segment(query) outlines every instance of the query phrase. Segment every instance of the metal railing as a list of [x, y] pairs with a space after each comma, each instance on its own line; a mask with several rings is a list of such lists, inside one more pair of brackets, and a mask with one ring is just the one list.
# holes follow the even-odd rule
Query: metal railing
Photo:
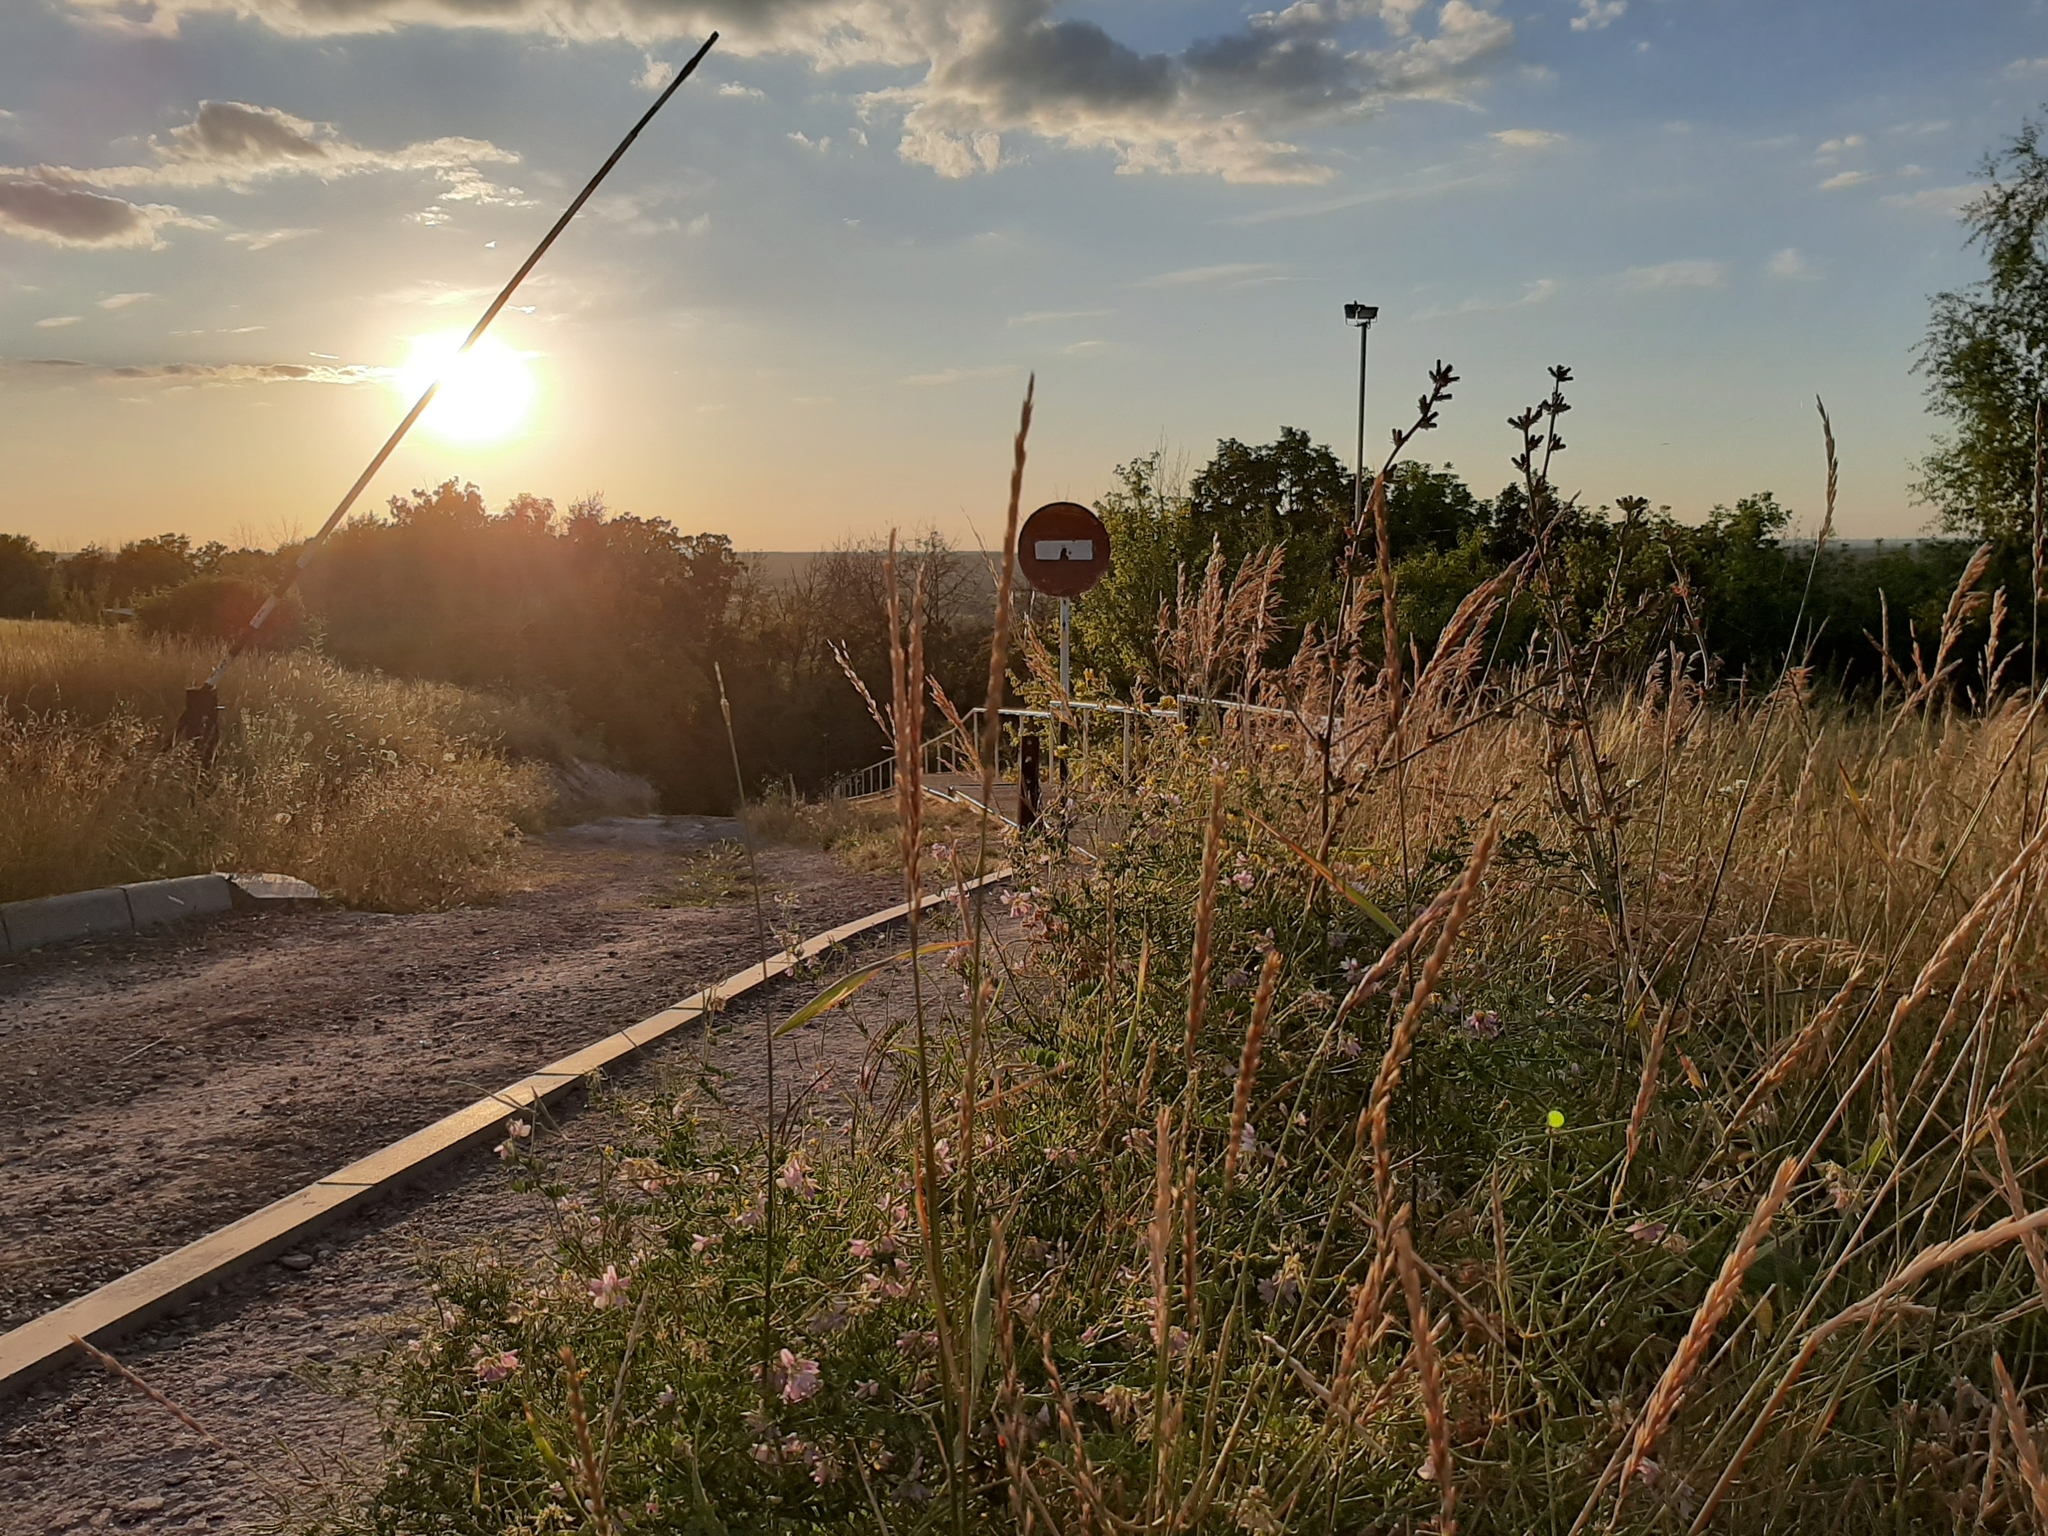
[[[1135, 705], [1090, 701], [1065, 701], [1045, 709], [1003, 708], [999, 718], [1020, 727], [1024, 721], [1069, 722], [1079, 725], [1082, 757], [1088, 756], [1089, 721], [1096, 716], [1122, 717], [1124, 771], [1131, 769], [1132, 725], [1142, 721], [1183, 721], [1202, 710], [1294, 718], [1292, 711], [1222, 699], [1180, 695], [1163, 697], [1157, 704]], [[923, 771], [927, 778], [975, 774], [975, 750], [952, 725], [923, 743]], [[892, 755], [863, 768], [843, 773], [833, 781], [828, 792], [833, 799], [854, 800], [874, 798], [895, 790], [895, 759]], [[997, 783], [1009, 783], [1015, 780], [1021, 728], [997, 732]], [[978, 706], [962, 721], [977, 743], [987, 711]]]

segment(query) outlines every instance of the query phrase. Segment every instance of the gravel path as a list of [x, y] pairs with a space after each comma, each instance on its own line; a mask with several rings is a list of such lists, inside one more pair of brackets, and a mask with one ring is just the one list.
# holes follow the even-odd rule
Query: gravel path
[[[409, 916], [327, 911], [218, 919], [151, 937], [66, 947], [0, 966], [0, 1323], [9, 1329], [409, 1132], [574, 1048], [645, 1016], [758, 958], [752, 903], [655, 907], [708, 836], [729, 826], [668, 818], [681, 837], [600, 840], [559, 836], [525, 851], [520, 889], [495, 906]], [[822, 852], [783, 848], [763, 851], [763, 879], [794, 901], [769, 916], [811, 933], [900, 899], [895, 881], [851, 873]]]
[[[687, 850], [570, 846], [542, 851], [528, 889], [495, 909], [398, 920], [325, 913], [223, 924], [204, 934], [46, 957], [0, 984], [0, 1024], [46, 1044], [25, 1064], [70, 1085], [64, 1113], [75, 1128], [152, 1113], [181, 1150], [178, 1218], [208, 1227], [475, 1096], [448, 1081], [468, 1070], [492, 1086], [746, 964], [754, 952], [751, 904], [662, 911], [645, 906], [692, 856]], [[540, 1197], [516, 1192], [501, 1165], [480, 1150], [450, 1165], [429, 1184], [350, 1217], [292, 1256], [235, 1279], [117, 1350], [151, 1384], [192, 1413], [219, 1443], [211, 1446], [126, 1385], [91, 1367], [63, 1373], [0, 1408], [0, 1536], [74, 1532], [259, 1532], [292, 1527], [374, 1483], [383, 1459], [375, 1410], [353, 1363], [411, 1332], [429, 1297], [420, 1272], [428, 1254], [485, 1246], [510, 1259], [537, 1254], [548, 1229]], [[169, 1043], [185, 1044], [187, 1072], [302, 1078], [298, 1134], [268, 1137], [269, 1117], [238, 1114], [237, 1093], [202, 1094], [175, 1072], [105, 1076], [66, 1065], [50, 1041], [60, 1006], [80, 1011], [140, 994], [158, 998], [156, 1026], [137, 1018], [128, 1037], [142, 1044], [168, 1034], [165, 1017], [195, 1016]], [[713, 1071], [730, 1113], [757, 1116], [764, 1101], [765, 1029], [823, 984], [819, 976], [778, 982], [731, 1005], [713, 1036], [686, 1030], [627, 1067], [614, 1081], [627, 1096], [678, 1091]], [[831, 1098], [853, 1087], [872, 1038], [909, 1014], [909, 976], [891, 969], [842, 1009], [777, 1044], [780, 1092], [825, 1076]], [[802, 900], [801, 927], [811, 932], [900, 899], [892, 880], [849, 875], [818, 854], [770, 850], [763, 873]], [[33, 1148], [63, 1139], [8, 1142], [0, 1213], [24, 1208], [17, 1170], [34, 1180], [54, 1230], [87, 1213], [111, 1233], [130, 1223], [171, 1231], [154, 1204], [117, 1201], [90, 1208]], [[602, 1103], [535, 1130], [572, 1181], [621, 1130]], [[377, 1102], [333, 1106], [316, 1094], [306, 1060], [378, 1063]], [[233, 995], [235, 1012], [305, 1024], [244, 1025], [240, 1039], [258, 1064], [242, 1065], [223, 1042], [204, 1052], [203, 1000]], [[171, 1161], [113, 1131], [103, 1165], [71, 1157], [73, 1181]], [[241, 1195], [218, 1175], [233, 1149], [275, 1171], [279, 1187]], [[317, 1000], [286, 1008], [282, 973], [295, 949], [323, 979]], [[885, 930], [839, 956], [834, 972], [901, 949], [901, 930]], [[175, 1082], [203, 1109], [190, 1126], [145, 1105]], [[10, 1241], [19, 1227], [0, 1214], [8, 1258], [32, 1259], [49, 1240]], [[928, 998], [947, 1001], [960, 987], [934, 960], [926, 966]], [[422, 1038], [444, 1059], [430, 1078], [407, 1042]], [[235, 976], [269, 976], [261, 1007]], [[347, 1008], [350, 1030], [333, 1030], [320, 1011]], [[402, 991], [387, 980], [410, 955], [413, 968]]]

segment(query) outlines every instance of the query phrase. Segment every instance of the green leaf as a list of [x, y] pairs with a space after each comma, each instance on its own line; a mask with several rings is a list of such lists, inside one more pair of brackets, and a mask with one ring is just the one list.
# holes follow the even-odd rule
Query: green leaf
[[970, 1317], [969, 1422], [973, 1417], [972, 1406], [979, 1393], [993, 1344], [993, 1288], [994, 1242], [991, 1238], [977, 1280]]
[[[913, 958], [913, 952], [907, 950], [860, 967], [834, 982], [793, 1014], [775, 1033], [778, 1038], [808, 1023], [850, 998], [890, 965]], [[965, 947], [968, 940], [951, 940], [922, 945], [915, 952], [916, 959]]]
[[1246, 812], [1247, 817], [1263, 830], [1283, 844], [1319, 876], [1362, 911], [1390, 937], [1399, 937], [1401, 930], [1383, 910], [1366, 896], [1364, 892], [1330, 868], [1300, 845], [1253, 813]]

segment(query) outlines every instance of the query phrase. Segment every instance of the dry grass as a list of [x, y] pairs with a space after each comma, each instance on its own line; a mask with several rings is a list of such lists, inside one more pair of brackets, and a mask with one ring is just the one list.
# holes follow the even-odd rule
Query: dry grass
[[143, 641], [125, 632], [54, 623], [0, 622], [0, 900], [220, 868], [293, 872], [352, 905], [398, 910], [445, 906], [489, 893], [518, 830], [540, 826], [552, 794], [545, 766], [508, 757], [508, 748], [541, 753], [568, 745], [565, 734], [529, 709], [454, 688], [353, 673], [304, 653], [250, 657], [232, 673], [223, 694], [228, 723], [215, 764], [203, 769], [187, 751], [165, 750], [184, 689], [211, 661], [190, 647]]
[[[1476, 592], [1411, 676], [1375, 657], [1391, 596], [1360, 561], [1332, 634], [1312, 633], [1284, 669], [1265, 665], [1277, 561], [1193, 575], [1165, 620], [1158, 687], [1220, 701], [1191, 724], [1150, 717], [1128, 778], [1118, 751], [1079, 761], [1054, 821], [1008, 848], [1027, 950], [1009, 955], [966, 924], [965, 988], [926, 992], [882, 1035], [915, 1070], [915, 1113], [878, 1113], [849, 1093], [859, 1155], [821, 1133], [796, 1160], [780, 1238], [762, 1243], [757, 1156], [667, 1103], [647, 1106], [642, 1141], [533, 1271], [444, 1268], [445, 1327], [391, 1367], [400, 1453], [365, 1525], [496, 1534], [570, 1524], [518, 1415], [559, 1437], [573, 1407], [551, 1349], [615, 1365], [630, 1422], [608, 1498], [691, 1529], [1080, 1532], [1877, 1532], [2023, 1530], [2048, 1503], [2034, 1431], [2048, 1379], [2048, 1300], [2036, 1275], [2048, 1153], [2041, 899], [2048, 853], [2048, 735], [2033, 697], [1969, 713], [1942, 681], [1964, 595], [1901, 708], [1856, 710], [1807, 697], [1796, 672], [1760, 696], [1702, 695], [1706, 659], [1674, 632], [1631, 638], [1632, 614], [1579, 613], [1549, 563], [1547, 465], [1567, 372], [1521, 419], [1536, 547], [1510, 580]], [[1488, 665], [1490, 623], [1521, 582], [1542, 613], [1538, 643], [1514, 665]], [[627, 1379], [628, 1323], [587, 1300], [608, 1265], [631, 1271], [650, 1340]], [[892, 720], [913, 719], [916, 623], [898, 649]], [[1057, 705], [1044, 647], [1027, 643], [1030, 703]], [[855, 807], [813, 812], [820, 838], [854, 839]], [[474, 1366], [512, 1349], [532, 1367], [482, 1386]], [[896, 861], [914, 885], [924, 849], [906, 815]]]

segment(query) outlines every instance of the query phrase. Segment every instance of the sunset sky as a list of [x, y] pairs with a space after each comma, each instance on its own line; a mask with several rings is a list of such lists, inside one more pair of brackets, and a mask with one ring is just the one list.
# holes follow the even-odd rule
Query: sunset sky
[[973, 540], [996, 529], [1025, 373], [1040, 380], [1029, 499], [1098, 496], [1116, 463], [1160, 446], [1198, 466], [1222, 435], [1262, 442], [1290, 423], [1349, 453], [1357, 356], [1343, 301], [1374, 302], [1372, 444], [1379, 445], [1441, 356], [1464, 377], [1425, 453], [1490, 493], [1510, 478], [1508, 415], [1543, 392], [1548, 363], [1576, 369], [1560, 482], [1596, 503], [1639, 492], [1687, 517], [1766, 487], [1810, 519], [1823, 477], [1814, 395], [1825, 396], [1841, 444], [1845, 533], [1900, 536], [1926, 521], [1907, 486], [1931, 430], [1910, 364], [1932, 293], [1977, 275], [1954, 216], [1980, 158], [2048, 98], [2048, 5], [2031, 0], [1300, 0], [1282, 10], [1197, 0], [5, 0], [0, 17], [0, 527], [62, 550], [167, 531], [262, 544], [316, 527], [432, 369], [433, 339], [466, 326], [666, 77], [714, 25], [724, 38], [499, 322], [500, 346], [373, 485], [364, 504], [454, 475], [478, 482], [494, 505], [521, 490], [668, 518], [751, 549], [810, 549], [898, 524]]

